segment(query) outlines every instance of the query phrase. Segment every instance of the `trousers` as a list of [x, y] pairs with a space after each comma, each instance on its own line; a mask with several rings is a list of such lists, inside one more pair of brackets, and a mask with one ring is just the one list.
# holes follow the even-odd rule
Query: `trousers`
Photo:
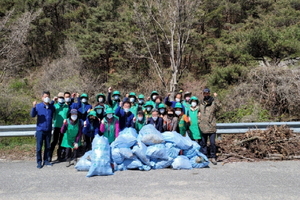
[[209, 151], [210, 149], [209, 154], [211, 158], [216, 158], [216, 145], [215, 143], [216, 133], [212, 133], [206, 134], [207, 133], [202, 133], [202, 136], [200, 144], [202, 151], [202, 153], [206, 155], [207, 156], [208, 156], [207, 145], [208, 137], [210, 141]]
[[[46, 162], [50, 162], [50, 147], [51, 135], [51, 131], [36, 131], [36, 155], [37, 163], [40, 164], [42, 163], [42, 161]], [[42, 149], [44, 143], [44, 155], [42, 159]]]

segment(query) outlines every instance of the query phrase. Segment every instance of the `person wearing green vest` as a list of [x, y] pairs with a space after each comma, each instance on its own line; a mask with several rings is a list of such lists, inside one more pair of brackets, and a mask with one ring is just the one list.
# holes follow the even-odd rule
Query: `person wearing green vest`
[[117, 109], [121, 100], [121, 95], [119, 91], [115, 91], [111, 94], [112, 89], [110, 86], [108, 89], [108, 103], [113, 110], [114, 112]]
[[181, 134], [182, 136], [186, 136], [186, 131], [187, 133], [189, 123], [189, 119], [188, 119], [187, 115], [185, 115], [182, 108], [182, 104], [178, 102], [177, 102], [174, 107], [175, 111], [175, 116], [178, 117], [178, 121], [177, 132]]
[[187, 92], [184, 93], [184, 100], [181, 102], [182, 104], [185, 108], [185, 114], [187, 114], [187, 110], [189, 110], [189, 109], [191, 105], [190, 106], [190, 101], [192, 93], [187, 91]]
[[64, 134], [61, 146], [66, 148], [66, 155], [65, 159], [67, 160], [67, 164], [66, 167], [68, 167], [77, 162], [77, 150], [78, 148], [81, 144], [81, 140], [83, 124], [81, 118], [80, 120], [78, 116], [78, 112], [75, 108], [70, 111], [70, 117], [64, 120], [63, 126], [61, 128], [61, 133], [63, 133]]
[[191, 106], [190, 107], [187, 111], [187, 116], [189, 117], [190, 121], [189, 131], [189, 135], [191, 139], [197, 141], [197, 142], [200, 146], [201, 138], [201, 132], [199, 126], [200, 114], [199, 105], [199, 101], [197, 97], [193, 96], [190, 99]]
[[102, 105], [104, 108], [104, 113], [106, 110], [109, 106], [110, 105], [106, 104], [106, 96], [102, 93], [100, 93], [96, 95], [96, 100], [97, 104], [95, 105]]
[[[135, 118], [137, 116], [138, 108], [138, 103], [135, 101], [137, 101], [136, 94], [134, 92], [130, 92], [128, 98], [128, 99], [131, 104], [130, 111], [134, 114]], [[124, 101], [126, 101], [125, 99]]]
[[135, 128], [137, 132], [138, 134], [139, 132], [146, 123], [145, 116], [144, 117], [144, 112], [142, 111], [138, 111], [137, 118], [137, 119], [135, 123]]
[[50, 151], [50, 161], [52, 161], [52, 158], [55, 147], [58, 143], [57, 155], [57, 159], [58, 161], [62, 161], [63, 160], [62, 153], [62, 148], [61, 146], [63, 135], [60, 131], [61, 128], [63, 124], [64, 119], [66, 119], [68, 115], [69, 110], [69, 106], [65, 103], [64, 97], [64, 93], [63, 92], [59, 92], [57, 96], [57, 103], [54, 104], [54, 108], [55, 108], [53, 120], [54, 120], [54, 129], [52, 137], [52, 141]]
[[163, 118], [167, 115], [166, 108], [167, 108], [165, 104], [161, 103], [158, 105], [159, 117]]
[[96, 106], [94, 108], [95, 113], [96, 111], [96, 116], [99, 120], [100, 121], [104, 118], [105, 114], [104, 109], [104, 105], [100, 103], [96, 104]]
[[156, 100], [159, 95], [160, 94], [156, 91], [152, 91], [150, 97], [149, 102], [152, 104], [153, 108], [156, 108]]
[[102, 121], [101, 122], [100, 127], [100, 131], [108, 140], [110, 144], [118, 137], [119, 133], [119, 121], [117, 117], [115, 115], [114, 117], [114, 112], [112, 108], [108, 108], [106, 111], [106, 115]]
[[139, 94], [138, 97], [138, 111], [143, 111], [144, 103], [145, 105], [144, 98], [145, 98], [143, 94]]
[[148, 118], [151, 118], [152, 114], [152, 109], [154, 108], [153, 104], [149, 101], [147, 101], [144, 106], [145, 110], [144, 108], [144, 112], [146, 120], [147, 122]]

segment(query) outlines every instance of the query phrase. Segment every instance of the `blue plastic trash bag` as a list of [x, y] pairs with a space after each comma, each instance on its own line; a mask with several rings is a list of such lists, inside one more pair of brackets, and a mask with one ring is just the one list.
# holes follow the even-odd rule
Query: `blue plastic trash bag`
[[133, 154], [137, 156], [140, 160], [142, 162], [145, 164], [150, 166], [150, 160], [146, 155], [147, 150], [147, 146], [142, 142], [138, 142], [133, 148], [132, 150]]
[[168, 160], [168, 157], [167, 150], [164, 144], [156, 144], [154, 145], [148, 146], [147, 149], [146, 154], [149, 158], [153, 159], [157, 159]]
[[117, 164], [119, 164], [123, 163], [124, 159], [125, 159], [123, 155], [120, 153], [120, 149], [118, 148], [112, 148], [111, 151], [113, 161]]
[[140, 160], [137, 159], [137, 157], [132, 158], [134, 159], [125, 159], [123, 163], [127, 170], [128, 169], [138, 169], [143, 166], [143, 165]]
[[107, 137], [96, 135], [92, 143], [92, 149], [91, 158], [92, 162], [91, 166], [87, 175], [87, 177], [95, 176], [99, 175], [100, 176], [109, 175], [113, 175], [113, 170], [111, 166], [111, 151]]
[[161, 169], [165, 168], [170, 167], [174, 160], [173, 158], [169, 157], [168, 160], [156, 159], [152, 161], [151, 160], [152, 168], [155, 169]]
[[133, 146], [137, 141], [137, 134], [135, 129], [131, 128], [125, 128], [124, 130], [119, 133], [119, 135], [111, 145], [111, 147], [116, 148], [114, 147], [123, 148], [129, 148]]
[[183, 151], [183, 154], [189, 158], [191, 158], [199, 154], [197, 153], [200, 153], [200, 151], [199, 151], [201, 147], [200, 146], [196, 141], [192, 141], [192, 146], [190, 148]]
[[75, 166], [75, 170], [76, 169], [79, 171], [89, 171], [91, 164], [91, 156], [90, 158], [92, 151], [89, 151], [85, 153], [80, 159]]
[[163, 138], [166, 142], [170, 142], [173, 143], [179, 148], [183, 150], [188, 149], [192, 146], [192, 141], [188, 135], [186, 136], [185, 137], [178, 133], [174, 131], [170, 132], [169, 131], [167, 132], [162, 133]]
[[190, 157], [190, 162], [193, 168], [204, 168], [208, 166], [209, 164], [209, 162], [207, 158], [204, 154], [200, 153], [199, 157], [198, 155], [191, 158]]
[[162, 135], [152, 124], [148, 124], [148, 125], [143, 126], [139, 133], [138, 138], [138, 140], [142, 142], [147, 145], [149, 145], [160, 144], [164, 142]]
[[119, 148], [120, 154], [126, 159], [133, 159], [134, 157], [132, 150], [129, 148]]
[[151, 167], [147, 165], [141, 165], [143, 166], [139, 167], [139, 170], [144, 171], [150, 171], [151, 169]]
[[176, 158], [179, 154], [180, 150], [178, 147], [173, 146], [169, 148], [167, 148], [167, 152], [168, 156], [172, 158]]
[[185, 156], [181, 155], [176, 158], [174, 160], [172, 164], [173, 169], [192, 169], [192, 166], [189, 159]]

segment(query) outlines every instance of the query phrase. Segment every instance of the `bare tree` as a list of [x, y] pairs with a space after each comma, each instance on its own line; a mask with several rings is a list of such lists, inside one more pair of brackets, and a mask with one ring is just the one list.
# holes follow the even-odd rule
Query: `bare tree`
[[[142, 41], [145, 48], [134, 47], [128, 44], [128, 50], [136, 56], [140, 58], [147, 58], [151, 63], [166, 91], [175, 92], [179, 81], [187, 66], [182, 64], [183, 58], [186, 52], [187, 45], [194, 22], [197, 20], [197, 15], [201, 1], [189, 0], [167, 0], [163, 1], [159, 0], [142, 0], [134, 2], [134, 19], [139, 29], [136, 36]], [[165, 57], [162, 52], [166, 52], [169, 62], [165, 68], [166, 63], [164, 63]]]

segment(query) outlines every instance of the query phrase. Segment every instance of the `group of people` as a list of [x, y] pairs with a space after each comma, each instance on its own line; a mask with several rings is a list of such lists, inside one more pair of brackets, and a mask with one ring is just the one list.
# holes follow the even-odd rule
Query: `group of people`
[[[151, 124], [160, 132], [169, 131], [175, 131], [184, 136], [188, 136], [199, 143], [204, 154], [209, 155], [213, 164], [217, 164], [216, 159], [216, 147], [215, 143], [216, 131], [216, 113], [220, 106], [216, 92], [212, 97], [210, 91], [207, 87], [203, 91], [203, 99], [200, 100], [190, 92], [185, 92], [181, 91], [176, 94], [173, 101], [170, 100], [170, 93], [164, 98], [156, 91], [152, 91], [149, 97], [146, 100], [144, 95], [131, 92], [122, 99], [120, 91], [113, 91], [108, 87], [108, 95], [101, 93], [96, 95], [96, 103], [93, 107], [89, 102], [89, 98], [88, 94], [84, 93], [80, 95], [77, 93], [61, 92], [51, 100], [49, 91], [43, 91], [42, 103], [33, 102], [33, 106], [30, 114], [33, 117], [37, 116], [36, 139], [36, 146], [37, 168], [41, 168], [45, 165], [52, 166], [52, 158], [55, 147], [58, 143], [57, 156], [58, 161], [67, 161], [67, 166], [74, 164], [73, 160], [77, 159], [77, 150], [83, 140], [85, 143], [85, 151], [89, 151], [95, 134], [103, 135], [108, 138], [110, 144], [118, 137], [119, 132], [128, 127], [136, 128], [138, 134], [144, 125]], [[45, 145], [44, 155], [42, 159], [42, 151], [43, 141]], [[52, 133], [52, 122], [54, 125], [52, 142], [50, 145]], [[209, 153], [207, 146], [208, 138], [210, 141]]]

